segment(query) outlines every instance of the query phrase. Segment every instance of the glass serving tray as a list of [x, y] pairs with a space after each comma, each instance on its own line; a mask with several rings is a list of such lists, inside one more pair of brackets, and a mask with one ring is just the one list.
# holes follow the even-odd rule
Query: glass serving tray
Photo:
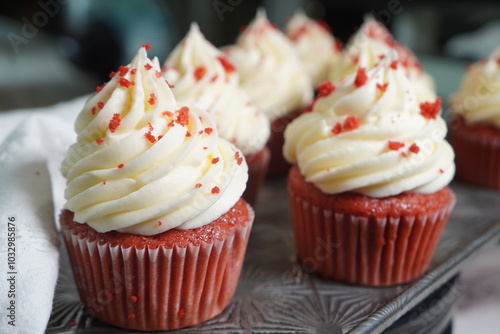
[[[256, 207], [256, 215], [237, 291], [231, 303], [219, 316], [202, 324], [168, 333], [355, 333], [379, 333], [389, 328], [386, 333], [392, 333], [390, 326], [427, 300], [434, 298], [449, 301], [425, 308], [428, 314], [422, 315], [424, 323], [430, 326], [439, 313], [450, 310], [453, 299], [453, 290], [456, 286], [456, 277], [465, 261], [500, 238], [500, 192], [472, 186], [457, 182], [450, 184], [457, 197], [456, 206], [442, 236], [427, 272], [417, 280], [409, 284], [379, 288], [349, 286], [321, 278], [304, 270], [297, 261], [294, 245], [286, 189], [285, 178], [266, 180]], [[128, 333], [132, 332], [107, 325], [94, 318], [81, 304], [73, 279], [65, 248], [62, 246], [60, 272], [55, 294], [53, 308], [46, 333]], [[430, 333], [430, 329], [419, 326], [419, 332]], [[418, 324], [419, 318], [414, 317], [413, 323]], [[394, 332], [404, 333], [400, 329]]]

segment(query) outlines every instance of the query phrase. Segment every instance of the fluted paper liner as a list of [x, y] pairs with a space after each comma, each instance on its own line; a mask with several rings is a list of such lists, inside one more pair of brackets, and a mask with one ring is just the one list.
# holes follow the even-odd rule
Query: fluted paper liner
[[270, 153], [269, 148], [265, 147], [253, 155], [246, 157], [245, 158], [248, 165], [248, 172], [249, 176], [246, 188], [242, 196], [248, 204], [249, 203], [252, 207], [255, 207], [255, 203], [257, 199], [258, 194], [261, 187], [265, 178], [269, 164], [270, 158]]
[[454, 127], [450, 126], [450, 133], [449, 138], [455, 152], [456, 174], [457, 178], [467, 182], [495, 189], [500, 189], [500, 130], [495, 132], [493, 129], [478, 129], [470, 128], [464, 124], [456, 123]]
[[112, 246], [109, 242], [102, 244], [76, 235], [63, 224], [63, 233], [70, 258], [77, 286], [82, 302], [97, 318], [109, 324], [129, 329], [146, 330], [167, 330], [181, 328], [201, 323], [217, 315], [227, 306], [235, 292], [240, 273], [253, 219], [253, 212], [249, 206], [250, 220], [244, 227], [235, 227], [224, 240], [215, 240], [211, 243], [201, 242], [199, 246], [189, 244], [185, 247], [174, 246], [169, 249], [161, 246], [155, 249], [147, 248]]
[[356, 285], [385, 286], [410, 282], [424, 273], [429, 264], [454, 203], [434, 212], [413, 216], [385, 217], [381, 218], [360, 216], [337, 212], [319, 207], [299, 196], [289, 189], [290, 202], [295, 240], [299, 258], [307, 269], [334, 280]]

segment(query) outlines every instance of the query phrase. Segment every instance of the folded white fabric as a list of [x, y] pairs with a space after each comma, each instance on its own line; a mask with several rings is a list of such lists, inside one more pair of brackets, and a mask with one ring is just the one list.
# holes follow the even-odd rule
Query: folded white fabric
[[[83, 104], [86, 97], [49, 107], [0, 113], [0, 216], [0, 267], [2, 271], [0, 282], [0, 333], [44, 333], [50, 316], [59, 266], [58, 237], [55, 219], [64, 202], [62, 196], [64, 188], [64, 179], [59, 175], [58, 168], [67, 148], [74, 140], [73, 121]], [[48, 165], [55, 168], [54, 177], [50, 178]], [[54, 189], [54, 199], [51, 193]]]

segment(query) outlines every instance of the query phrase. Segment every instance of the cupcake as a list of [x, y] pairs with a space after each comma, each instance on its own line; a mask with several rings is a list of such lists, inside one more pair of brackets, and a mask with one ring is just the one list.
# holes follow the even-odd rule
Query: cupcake
[[247, 167], [241, 152], [228, 142], [218, 137], [215, 125], [209, 114], [194, 106], [179, 105], [162, 76], [158, 60], [148, 60], [146, 53], [147, 45], [142, 47], [129, 65], [119, 67], [107, 84], [100, 86], [88, 100], [76, 120], [77, 141], [69, 148], [61, 169], [67, 180], [65, 208], [61, 215], [61, 227], [82, 303], [98, 318], [111, 325], [134, 330], [167, 330], [194, 325], [214, 317], [224, 309], [234, 294], [254, 216], [252, 210], [241, 198], [247, 179]]
[[392, 50], [395, 50], [399, 55], [400, 64], [403, 67], [413, 86], [418, 100], [423, 102], [427, 101], [430, 102], [435, 101], [436, 97], [434, 82], [432, 78], [428, 73], [424, 72], [422, 66], [414, 54], [406, 47], [394, 39], [389, 31], [380, 23], [371, 16], [366, 16], [364, 22], [357, 32], [351, 37], [346, 46], [342, 55], [330, 72], [329, 80], [334, 84], [339, 84], [342, 79], [354, 75], [359, 67], [370, 68], [376, 64]]
[[331, 279], [355, 285], [384, 286], [410, 282], [422, 274], [427, 267], [455, 201], [453, 193], [447, 186], [454, 174], [453, 149], [444, 139], [447, 131], [446, 124], [440, 115], [440, 98], [433, 102], [418, 103], [414, 89], [394, 51], [390, 52], [374, 68], [361, 68], [337, 87], [327, 81], [320, 89], [320, 95], [310, 112], [299, 116], [285, 130], [284, 156], [293, 165], [288, 178], [288, 188], [295, 239], [299, 258], [307, 268]]
[[457, 178], [470, 183], [499, 190], [500, 186], [500, 88], [498, 84], [500, 80], [500, 47], [487, 59], [478, 62], [468, 67], [459, 89], [450, 99], [449, 108], [453, 118], [450, 128], [449, 139], [456, 153]]
[[266, 144], [270, 135], [270, 121], [259, 107], [252, 103], [248, 94], [239, 84], [239, 78], [234, 66], [227, 59], [225, 55], [204, 38], [197, 25], [193, 23], [186, 37], [177, 46], [168, 57], [163, 68], [163, 75], [171, 87], [177, 101], [190, 104], [194, 103], [209, 113], [215, 122], [219, 136], [231, 142], [240, 149], [247, 161], [249, 168], [249, 180], [243, 198], [253, 206], [258, 190], [264, 179], [269, 161], [270, 154]]
[[336, 62], [340, 57], [342, 50], [341, 42], [333, 37], [331, 30], [327, 23], [321, 20], [313, 20], [307, 17], [303, 11], [299, 10], [289, 19], [285, 27], [285, 32], [287, 36], [292, 42], [297, 50], [301, 62], [311, 76], [313, 88], [328, 79], [328, 75], [333, 69]]
[[238, 38], [235, 45], [227, 47], [223, 49], [229, 59], [235, 66], [240, 76], [241, 85], [247, 90], [253, 102], [262, 108], [271, 121], [271, 136], [268, 143], [271, 154], [271, 158], [267, 175], [284, 175], [290, 166], [284, 159], [282, 155], [283, 137], [283, 131], [289, 122], [303, 112], [312, 99], [313, 91], [310, 77], [301, 63], [295, 47], [287, 37], [275, 26], [269, 22], [264, 11], [260, 8], [255, 19], [242, 32]]

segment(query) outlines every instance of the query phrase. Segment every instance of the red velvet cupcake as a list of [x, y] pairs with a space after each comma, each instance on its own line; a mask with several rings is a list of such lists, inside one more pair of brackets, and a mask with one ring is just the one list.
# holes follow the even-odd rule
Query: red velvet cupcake
[[469, 183], [500, 190], [500, 107], [499, 103], [500, 89], [497, 84], [500, 80], [500, 49], [498, 49], [487, 59], [483, 60], [468, 67], [460, 88], [450, 99], [450, 112], [454, 115], [450, 127], [449, 139], [454, 148], [456, 154], [457, 178]]
[[255, 18], [240, 34], [235, 44], [223, 49], [229, 59], [235, 66], [240, 76], [241, 84], [248, 92], [253, 102], [261, 108], [271, 121], [271, 137], [267, 146], [270, 150], [271, 158], [267, 174], [273, 176], [286, 175], [290, 165], [283, 157], [282, 153], [283, 143], [283, 133], [286, 126], [308, 106], [313, 97], [313, 87], [310, 75], [300, 60], [298, 52], [288, 37], [269, 21], [263, 9], [259, 9]]
[[294, 232], [298, 255], [304, 266], [321, 275], [341, 282], [358, 285], [381, 286], [407, 283], [422, 275], [427, 267], [455, 202], [455, 197], [447, 186], [454, 174], [453, 151], [445, 140], [446, 124], [439, 114], [441, 109], [440, 100], [418, 104], [413, 87], [399, 63], [396, 53], [391, 53], [372, 69], [360, 68], [355, 76], [346, 79], [342, 85], [325, 84], [311, 111], [298, 117], [286, 128], [284, 152], [286, 158], [295, 165], [289, 173], [288, 186]]
[[111, 74], [112, 79], [89, 98], [75, 123], [77, 142], [70, 147], [62, 166], [62, 171], [67, 180], [65, 209], [61, 215], [61, 227], [82, 302], [99, 319], [111, 325], [134, 330], [170, 330], [194, 325], [214, 317], [226, 307], [235, 292], [254, 215], [252, 209], [241, 197], [248, 179], [248, 168], [241, 152], [233, 145], [218, 136], [211, 116], [197, 107], [177, 105], [171, 90], [160, 74], [158, 59], [148, 60], [145, 50], [150, 46], [144, 45], [130, 64]]

